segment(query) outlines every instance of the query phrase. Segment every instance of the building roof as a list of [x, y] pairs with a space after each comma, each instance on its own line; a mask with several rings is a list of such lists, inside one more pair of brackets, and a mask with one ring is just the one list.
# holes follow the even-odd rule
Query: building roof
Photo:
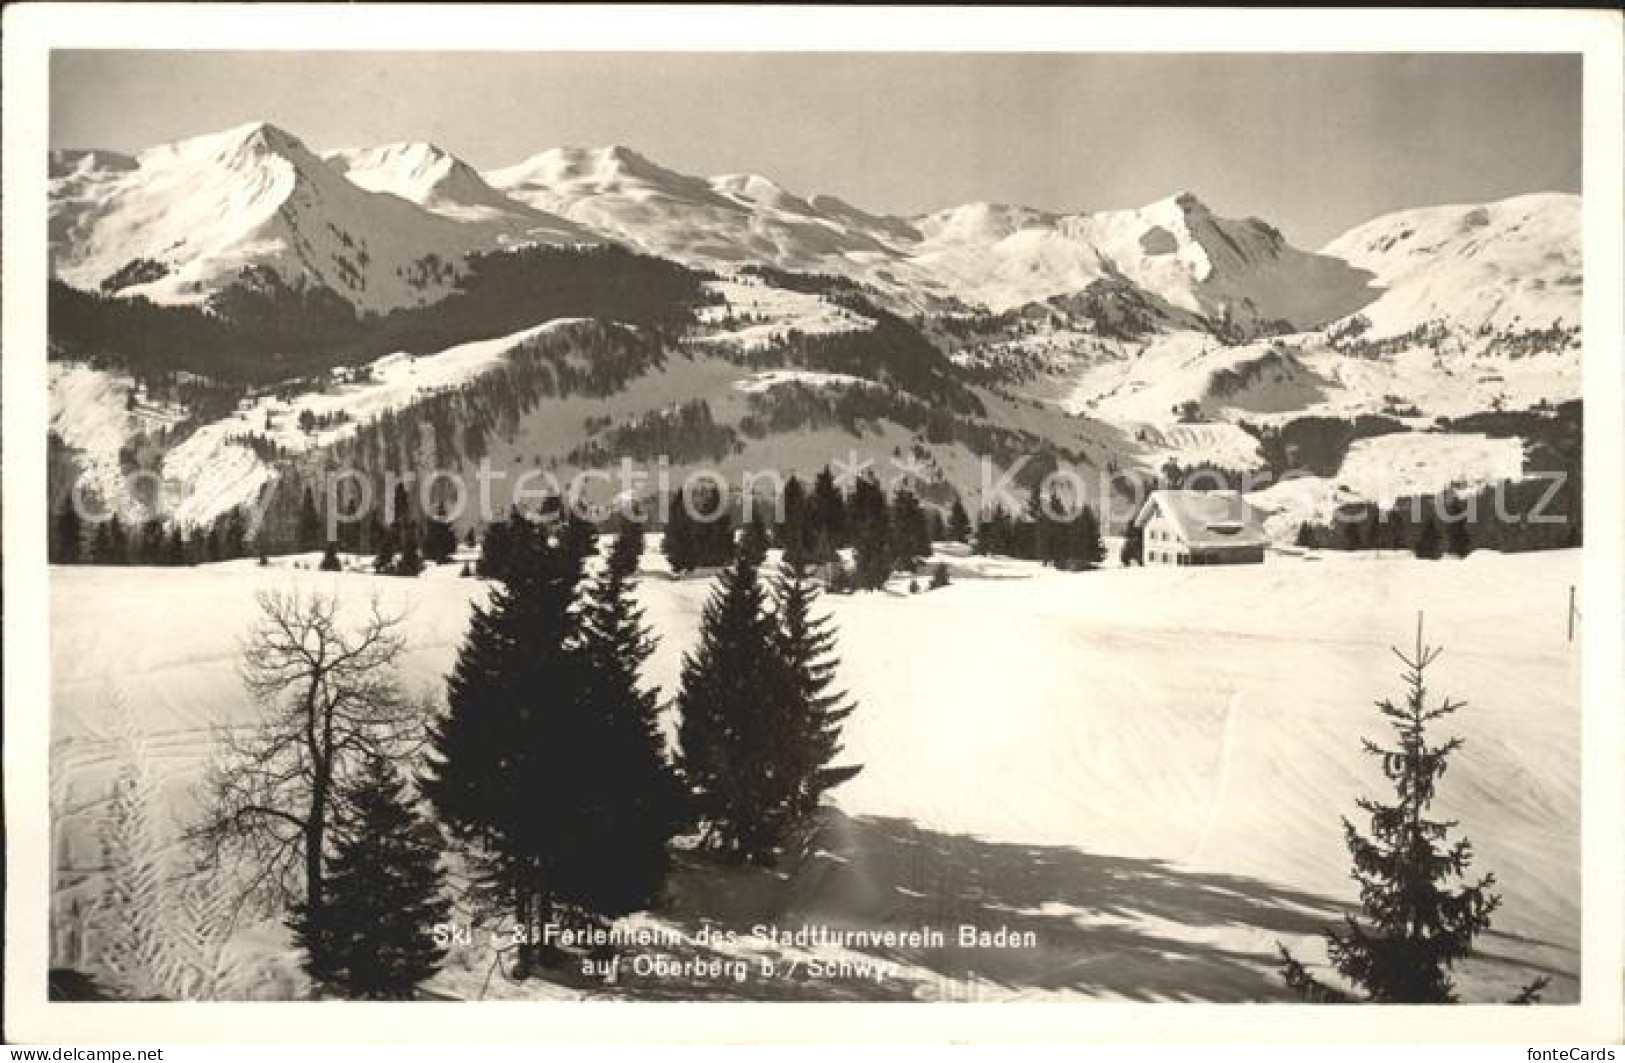
[[1261, 511], [1248, 504], [1237, 491], [1158, 490], [1152, 493], [1133, 521], [1141, 528], [1159, 511], [1176, 527], [1181, 541], [1197, 549], [1230, 546], [1267, 546], [1270, 541], [1263, 527]]

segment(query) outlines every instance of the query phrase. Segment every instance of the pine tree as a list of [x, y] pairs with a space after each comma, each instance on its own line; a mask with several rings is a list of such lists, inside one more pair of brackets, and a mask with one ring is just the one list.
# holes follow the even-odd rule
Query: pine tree
[[108, 533], [108, 551], [106, 564], [126, 565], [131, 562], [130, 540], [127, 529], [118, 516], [114, 514], [107, 523]]
[[386, 757], [375, 755], [342, 796], [341, 829], [326, 871], [324, 904], [314, 911], [304, 904], [297, 905], [289, 920], [297, 944], [305, 953], [304, 967], [315, 983], [326, 991], [350, 999], [403, 1000], [438, 970], [446, 950], [435, 943], [431, 927], [445, 920], [450, 906], [442, 895], [443, 883], [439, 860], [442, 843], [434, 827], [414, 813], [404, 793], [404, 785]]
[[338, 556], [336, 543], [328, 543], [319, 567], [321, 571], [342, 571], [342, 565]]
[[836, 484], [831, 470], [827, 466], [815, 477], [811, 501], [812, 542], [819, 549], [814, 561], [833, 561], [837, 550], [851, 544], [846, 501]]
[[1430, 514], [1424, 523], [1414, 548], [1414, 556], [1420, 559], [1436, 560], [1442, 557], [1441, 538], [1438, 524]]
[[[1443, 651], [1424, 643], [1420, 618], [1413, 652], [1393, 651], [1404, 665], [1405, 698], [1402, 705], [1385, 698], [1377, 707], [1397, 735], [1395, 745], [1385, 747], [1364, 739], [1364, 750], [1378, 760], [1395, 793], [1391, 804], [1363, 798], [1356, 803], [1370, 818], [1370, 835], [1364, 835], [1345, 817], [1343, 828], [1361, 898], [1362, 917], [1346, 916], [1344, 929], [1325, 931], [1332, 966], [1373, 1003], [1453, 1003], [1456, 998], [1449, 970], [1470, 952], [1474, 938], [1487, 929], [1501, 898], [1492, 892], [1494, 875], [1452, 889], [1450, 880], [1464, 878], [1472, 859], [1468, 840], [1447, 841], [1453, 822], [1426, 818], [1450, 756], [1464, 745], [1459, 736], [1431, 745], [1427, 726], [1463, 707], [1459, 702], [1428, 703], [1425, 671]], [[1337, 999], [1340, 992], [1317, 981], [1282, 947], [1282, 977], [1308, 1001]]]
[[838, 664], [833, 656], [834, 638], [828, 617], [814, 618], [811, 611], [818, 590], [805, 565], [782, 565], [775, 585], [778, 669], [783, 687], [772, 706], [783, 719], [773, 730], [784, 737], [765, 752], [773, 769], [769, 783], [779, 790], [768, 795], [780, 816], [771, 823], [774, 848], [782, 847], [805, 826], [817, 808], [823, 793], [858, 774], [860, 767], [833, 765], [840, 752], [841, 723], [855, 710], [845, 693], [832, 689]]
[[693, 508], [698, 515], [694, 528], [695, 533], [696, 567], [719, 567], [729, 564], [735, 554], [736, 543], [726, 490], [709, 480], [696, 485]]
[[854, 550], [855, 582], [860, 589], [882, 589], [894, 568], [894, 546], [889, 509], [885, 493], [873, 475], [864, 475], [855, 482], [846, 516]]
[[1446, 545], [1449, 554], [1459, 558], [1464, 558], [1472, 552], [1473, 548], [1471, 529], [1465, 517], [1458, 516], [1447, 523], [1446, 534]]
[[401, 552], [392, 569], [393, 573], [400, 576], [413, 577], [420, 575], [425, 566], [415, 536], [408, 536], [402, 548]]
[[324, 540], [321, 519], [316, 506], [312, 489], [306, 486], [301, 500], [297, 524], [298, 549], [302, 551], [313, 551], [321, 548]]
[[528, 525], [515, 508], [506, 522], [495, 522], [487, 525], [480, 543], [480, 553], [476, 563], [476, 575], [482, 579], [501, 580], [505, 578], [512, 543], [516, 533], [522, 534]]
[[82, 523], [71, 494], [65, 497], [54, 522], [49, 551], [51, 563], [59, 564], [76, 564], [81, 560], [83, 549], [83, 528]]
[[186, 565], [187, 555], [187, 545], [178, 526], [170, 529], [164, 552], [164, 564], [172, 566]]
[[228, 560], [242, 557], [246, 555], [248, 535], [246, 519], [240, 508], [233, 508], [223, 518], [220, 523], [219, 554], [221, 560]]
[[930, 556], [932, 547], [925, 514], [917, 497], [907, 487], [896, 491], [891, 509], [890, 532], [892, 557], [896, 566], [906, 571], [913, 570], [921, 561]]
[[386, 527], [378, 539], [376, 552], [373, 562], [374, 571], [380, 573], [387, 573], [393, 570], [396, 559], [396, 553], [398, 546], [396, 533], [394, 527]]
[[1010, 519], [1000, 503], [995, 503], [991, 512], [978, 526], [976, 538], [976, 549], [979, 554], [988, 555], [1010, 553]]
[[854, 564], [853, 579], [856, 587], [865, 590], [878, 590], [884, 588], [892, 572], [892, 544], [883, 524], [867, 523], [858, 528], [854, 550]]
[[753, 564], [759, 567], [766, 562], [770, 545], [769, 538], [765, 524], [759, 513], [754, 513], [741, 534], [739, 548], [748, 554]]
[[696, 539], [697, 527], [686, 505], [687, 493], [680, 490], [672, 496], [663, 535], [662, 550], [674, 574], [681, 575], [693, 570], [697, 566], [698, 554]]
[[703, 612], [698, 646], [683, 659], [677, 703], [680, 712], [678, 769], [705, 824], [705, 845], [736, 861], [761, 860], [773, 850], [779, 813], [772, 803], [775, 789], [763, 768], [763, 755], [773, 738], [774, 713], [763, 708], [773, 690], [778, 637], [754, 563], [742, 550], [733, 564], [721, 573]]
[[1099, 522], [1093, 509], [1085, 503], [1080, 505], [1069, 526], [1071, 536], [1067, 552], [1069, 560], [1086, 570], [1096, 568], [1103, 564], [1107, 553]]
[[595, 526], [572, 511], [566, 514], [557, 527], [557, 546], [571, 562], [579, 566], [597, 556], [599, 552], [598, 532]]
[[664, 754], [664, 738], [659, 724], [657, 691], [642, 685], [642, 672], [656, 644], [635, 597], [636, 576], [645, 546], [643, 525], [630, 520], [623, 522], [604, 565], [589, 587], [584, 613], [584, 647], [589, 659], [592, 684], [589, 700], [603, 730], [599, 773], [594, 777], [595, 799], [602, 809], [603, 828], [595, 839], [596, 855], [585, 870], [598, 879], [589, 890], [598, 911], [625, 912], [647, 907], [657, 896], [669, 867], [668, 842], [686, 820], [685, 795]]
[[782, 519], [775, 534], [784, 558], [788, 561], [811, 561], [815, 545], [813, 534], [812, 504], [803, 483], [793, 474], [785, 484], [781, 497]]
[[1125, 535], [1119, 556], [1119, 564], [1126, 568], [1132, 564], [1144, 564], [1144, 527], [1131, 519], [1125, 530]]
[[[559, 701], [581, 687], [580, 665], [570, 652], [578, 627], [571, 615], [573, 579], [560, 553], [549, 546], [544, 530], [514, 513], [508, 524], [511, 536], [501, 581], [486, 605], [473, 607], [467, 634], [447, 684], [446, 711], [430, 727], [428, 764], [419, 786], [450, 833], [470, 846], [478, 896], [506, 908], [521, 932], [541, 926], [553, 913], [555, 881], [552, 872], [560, 841], [549, 828], [560, 822], [564, 796], [559, 790], [568, 771], [554, 770], [544, 723]], [[518, 975], [527, 975], [539, 954], [525, 947], [520, 958]], [[566, 769], [579, 753], [558, 757]]]
[[[646, 904], [658, 872], [654, 841], [665, 837], [643, 817], [653, 811], [647, 792], [623, 792], [623, 780], [650, 771], [644, 701], [630, 697], [622, 712], [606, 712], [609, 626], [594, 628], [614, 605], [607, 599], [581, 604], [583, 560], [566, 535], [554, 546], [543, 528], [522, 521], [513, 538], [505, 579], [485, 606], [477, 607], [447, 687], [447, 711], [430, 727], [430, 760], [421, 785], [443, 822], [469, 849], [478, 895], [505, 908], [519, 928], [537, 928], [548, 922], [595, 924]], [[517, 974], [527, 976], [544, 957], [540, 941], [526, 940], [521, 947]], [[639, 630], [636, 618], [622, 614], [617, 639]], [[626, 670], [619, 690], [638, 690]]]
[[427, 561], [438, 564], [444, 563], [450, 560], [457, 547], [457, 540], [455, 532], [446, 518], [444, 505], [439, 505], [427, 523], [424, 537], [423, 554]]
[[973, 530], [969, 516], [961, 500], [956, 497], [953, 503], [948, 520], [947, 535], [950, 540], [962, 543], [969, 543], [973, 535]]

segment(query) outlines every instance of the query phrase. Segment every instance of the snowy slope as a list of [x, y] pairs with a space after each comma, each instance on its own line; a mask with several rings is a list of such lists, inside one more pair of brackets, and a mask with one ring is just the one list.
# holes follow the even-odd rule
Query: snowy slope
[[[253, 504], [264, 485], [273, 480], [273, 468], [247, 447], [232, 441], [232, 437], [255, 433], [295, 455], [331, 444], [353, 433], [358, 425], [370, 422], [386, 411], [403, 407], [426, 395], [462, 384], [500, 364], [512, 348], [542, 333], [570, 325], [567, 318], [493, 339], [474, 341], [421, 357], [398, 352], [373, 361], [363, 383], [337, 383], [320, 391], [282, 396], [265, 395], [243, 405], [232, 415], [198, 429], [165, 456], [162, 469], [165, 482], [166, 507], [173, 518], [185, 526], [206, 522], [235, 506]], [[299, 426], [299, 417], [307, 410], [316, 418], [342, 415], [343, 420], [327, 428], [306, 433]]]
[[1352, 444], [1335, 477], [1303, 477], [1282, 482], [1248, 495], [1250, 501], [1267, 513], [1265, 528], [1277, 540], [1290, 541], [1304, 522], [1322, 525], [1331, 524], [1339, 507], [1356, 502], [1374, 502], [1386, 508], [1401, 498], [1437, 495], [1451, 491], [1469, 495], [1486, 486], [1519, 479], [1524, 471], [1525, 444], [1517, 437], [1496, 438], [1474, 433], [1409, 432], [1359, 439]]
[[[1431, 674], [1432, 692], [1467, 701], [1448, 729], [1467, 737], [1441, 787], [1439, 809], [1473, 842], [1476, 872], [1494, 871], [1505, 899], [1479, 955], [1457, 970], [1466, 1001], [1500, 1000], [1542, 968], [1555, 975], [1548, 1001], [1576, 999], [1579, 956], [1579, 655], [1563, 638], [1567, 588], [1579, 571], [1575, 550], [1442, 561], [1332, 559], [1314, 564], [1276, 557], [1263, 566], [1058, 573], [1025, 562], [945, 556], [955, 580], [946, 590], [825, 599], [838, 627], [841, 681], [859, 703], [844, 732], [848, 756], [865, 770], [831, 795], [841, 812], [814, 843], [819, 854], [784, 874], [681, 872], [670, 908], [638, 919], [691, 931], [704, 921], [914, 929], [963, 922], [1035, 930], [1038, 947], [1006, 951], [908, 950], [883, 956], [903, 965], [906, 996], [967, 1000], [1290, 1000], [1275, 972], [1277, 940], [1314, 963], [1325, 957], [1316, 932], [1356, 898], [1338, 820], [1383, 783], [1359, 739], [1386, 737], [1372, 701], [1401, 694], [1389, 646], [1410, 640], [1417, 609], [1446, 653]], [[72, 567], [52, 570], [52, 766], [60, 785], [54, 905], [59, 916], [99, 890], [96, 832], [117, 757], [112, 716], [121, 698], [149, 734], [178, 826], [189, 820], [212, 722], [255, 719], [236, 672], [237, 638], [249, 625], [256, 590], [294, 585], [338, 592], [357, 611], [376, 590], [387, 608], [409, 607], [406, 680], [438, 694], [482, 585], [440, 569], [419, 580], [303, 572], [242, 562], [179, 571]], [[640, 596], [661, 639], [647, 677], [670, 696], [710, 586], [703, 580], [668, 581], [654, 552]], [[285, 934], [271, 921], [248, 936], [265, 994], [293, 995], [299, 984]], [[491, 957], [477, 956], [438, 983], [450, 992], [480, 994]], [[851, 987], [808, 979], [790, 997], [843, 997]], [[505, 987], [498, 977], [490, 992], [549, 996], [556, 986]], [[773, 992], [755, 981], [729, 992], [743, 998]]]
[[292, 135], [267, 124], [257, 123], [148, 149], [135, 157], [135, 168], [78, 168], [51, 180], [50, 201], [53, 269], [67, 283], [94, 290], [134, 262], [150, 261], [161, 277], [142, 274], [118, 290], [167, 303], [199, 303], [250, 266], [270, 266], [288, 283], [329, 287], [361, 309], [382, 310], [419, 303], [443, 293], [452, 277], [425, 264], [431, 255], [451, 264], [492, 241], [488, 228], [461, 224], [392, 195], [371, 193], [348, 181]]
[[1543, 329], [1555, 323], [1578, 327], [1582, 292], [1580, 196], [1548, 193], [1519, 196], [1489, 204], [1441, 206], [1393, 213], [1362, 224], [1328, 243], [1321, 251], [1373, 272], [1386, 292], [1361, 313], [1370, 320], [1372, 337], [1400, 334], [1426, 321], [1441, 320], [1464, 332]]

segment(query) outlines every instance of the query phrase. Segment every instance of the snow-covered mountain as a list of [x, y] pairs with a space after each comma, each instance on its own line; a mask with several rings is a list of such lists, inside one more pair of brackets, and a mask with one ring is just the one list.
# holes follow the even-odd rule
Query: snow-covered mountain
[[1234, 221], [1218, 217], [1192, 193], [1186, 192], [1137, 209], [1073, 215], [1053, 215], [1023, 207], [971, 204], [927, 216], [918, 223], [927, 238], [914, 250], [914, 262], [964, 293], [964, 297], [999, 310], [1082, 290], [1096, 280], [1122, 278], [1176, 307], [1250, 333], [1274, 327], [1307, 328], [1354, 311], [1375, 296], [1368, 274], [1334, 258], [1304, 252], [1288, 245], [1276, 229], [1257, 219]]
[[1321, 252], [1372, 272], [1386, 291], [1360, 313], [1370, 321], [1373, 338], [1402, 333], [1426, 321], [1442, 321], [1461, 331], [1519, 331], [1579, 326], [1582, 285], [1580, 196], [1571, 194], [1544, 193], [1518, 196], [1493, 203], [1429, 207], [1388, 214], [1354, 228], [1328, 243]]
[[270, 265], [289, 282], [329, 287], [359, 308], [377, 310], [429, 301], [454, 280], [456, 263], [470, 251], [525, 242], [612, 241], [685, 263], [726, 270], [749, 264], [841, 275], [870, 286], [896, 308], [929, 310], [965, 304], [1000, 311], [1074, 295], [1098, 284], [1134, 286], [1148, 297], [1236, 336], [1311, 329], [1360, 312], [1372, 322], [1372, 337], [1402, 333], [1437, 318], [1465, 329], [1514, 330], [1577, 322], [1580, 287], [1578, 196], [1525, 195], [1499, 203], [1403, 211], [1360, 225], [1315, 253], [1293, 247], [1267, 221], [1225, 219], [1188, 191], [1132, 209], [1063, 215], [1016, 205], [972, 203], [908, 219], [870, 212], [831, 196], [798, 194], [757, 173], [700, 177], [671, 170], [626, 147], [553, 148], [484, 175], [434, 144], [410, 143], [334, 151], [319, 159], [292, 135], [263, 123], [126, 154], [61, 150], [50, 157], [52, 253], [58, 276], [79, 287], [143, 294], [161, 302], [200, 302], [248, 265]]
[[895, 224], [840, 205], [829, 214], [760, 175], [738, 174], [708, 179], [672, 171], [625, 147], [554, 148], [513, 166], [488, 172], [485, 177], [493, 187], [532, 207], [551, 212], [640, 250], [703, 267], [733, 267], [754, 263], [801, 271], [837, 272], [866, 278], [871, 272], [866, 266], [898, 258], [898, 249], [887, 240], [899, 230]]
[[[54, 158], [50, 192], [52, 261], [58, 277], [78, 287], [143, 295], [162, 303], [200, 303], [251, 267], [270, 267], [289, 285], [330, 288], [359, 309], [380, 311], [432, 301], [448, 289], [459, 260], [494, 243], [493, 228], [428, 210], [397, 195], [368, 190], [307, 149], [298, 138], [272, 125], [257, 123], [148, 149], [131, 159], [97, 151]], [[552, 239], [574, 239], [580, 234], [538, 218], [535, 226]], [[468, 183], [452, 180], [448, 192], [467, 192]]]
[[835, 273], [868, 284], [908, 305], [949, 297], [998, 311], [1077, 292], [1102, 279], [1126, 279], [1162, 300], [1245, 332], [1280, 327], [1308, 328], [1351, 312], [1375, 297], [1369, 274], [1335, 259], [1294, 249], [1267, 222], [1223, 220], [1188, 192], [1137, 209], [1062, 216], [1022, 206], [972, 203], [910, 219], [869, 213], [830, 196], [801, 197], [760, 174], [731, 174], [705, 179], [669, 170], [624, 147], [596, 149], [551, 149], [510, 168], [488, 172], [487, 182], [514, 198], [655, 254], [711, 268], [758, 261], [784, 269]]
[[468, 224], [489, 226], [509, 235], [547, 242], [592, 240], [597, 238], [582, 228], [546, 212], [515, 201], [492, 188], [471, 166], [436, 145], [420, 142], [341, 150], [324, 154], [323, 158], [354, 184], [368, 191], [391, 194], [412, 202], [437, 215]]

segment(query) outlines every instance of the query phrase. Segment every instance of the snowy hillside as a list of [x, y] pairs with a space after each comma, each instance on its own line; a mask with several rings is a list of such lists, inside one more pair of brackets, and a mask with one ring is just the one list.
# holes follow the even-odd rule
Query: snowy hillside
[[1386, 291], [1360, 313], [1371, 322], [1370, 335], [1375, 338], [1395, 335], [1438, 319], [1463, 332], [1517, 332], [1579, 325], [1582, 288], [1580, 196], [1556, 193], [1525, 195], [1487, 204], [1443, 206], [1397, 212], [1362, 224], [1328, 243], [1321, 252], [1373, 272]]
[[[1506, 900], [1479, 952], [1456, 971], [1465, 1001], [1501, 1000], [1540, 970], [1553, 973], [1548, 1002], [1576, 1000], [1579, 974], [1580, 655], [1563, 637], [1567, 588], [1579, 575], [1575, 550], [1444, 561], [1274, 558], [1264, 566], [1059, 573], [1024, 562], [944, 555], [955, 582], [941, 591], [825, 598], [839, 631], [840, 679], [860, 705], [846, 726], [846, 751], [865, 770], [840, 790], [812, 857], [777, 874], [686, 869], [674, 879], [670, 904], [636, 920], [693, 935], [703, 926], [953, 927], [960, 923], [1034, 931], [1036, 948], [998, 951], [906, 949], [864, 954], [896, 965], [891, 981], [803, 981], [780, 998], [983, 1000], [1290, 1000], [1275, 971], [1277, 941], [1314, 963], [1325, 959], [1318, 933], [1356, 899], [1339, 821], [1383, 782], [1359, 740], [1384, 735], [1372, 701], [1401, 693], [1389, 645], [1411, 639], [1417, 610], [1446, 653], [1432, 673], [1433, 690], [1468, 702], [1447, 729], [1468, 739], [1441, 785], [1440, 809], [1474, 845], [1475, 872], [1494, 872]], [[389, 608], [409, 607], [408, 682], [438, 696], [482, 584], [439, 568], [417, 580], [293, 571], [283, 560], [264, 570], [244, 561], [182, 570], [75, 567], [52, 570], [52, 764], [57, 810], [53, 926], [75, 928], [102, 886], [97, 832], [118, 758], [116, 705], [126, 705], [146, 733], [176, 832], [195, 814], [193, 783], [209, 751], [210, 724], [256, 719], [235, 667], [257, 589], [294, 586], [339, 592], [354, 610], [375, 590]], [[670, 696], [710, 587], [705, 580], [668, 581], [654, 552], [639, 595], [662, 640], [647, 677]], [[274, 918], [244, 931], [237, 942], [246, 995], [295, 997], [303, 984], [286, 932]], [[489, 953], [458, 950], [432, 988], [458, 996], [553, 996], [562, 987], [489, 980]], [[58, 932], [54, 958], [95, 968], [93, 943]], [[754, 980], [717, 988], [718, 999], [758, 999], [776, 990]], [[629, 981], [610, 995], [660, 994], [659, 983]]]
[[[293, 457], [334, 444], [387, 411], [403, 409], [426, 396], [468, 382], [500, 364], [510, 350], [529, 339], [571, 325], [570, 320], [559, 320], [498, 338], [462, 344], [431, 355], [391, 354], [357, 370], [336, 372], [328, 385], [312, 391], [259, 395], [241, 402], [232, 414], [195, 428], [162, 454], [157, 470], [163, 484], [159, 503], [166, 518], [188, 527], [205, 524], [234, 507], [252, 505], [275, 475], [275, 466], [243, 441], [250, 436]], [[129, 492], [119, 452], [137, 433], [164, 424], [162, 415], [129, 400], [136, 388], [131, 378], [69, 361], [51, 363], [51, 430], [71, 449], [87, 475], [86, 485], [128, 519], [142, 520], [151, 514]], [[311, 427], [300, 423], [308, 412]]]
[[1355, 440], [1334, 477], [1301, 476], [1249, 494], [1249, 501], [1266, 513], [1265, 528], [1276, 540], [1290, 542], [1302, 524], [1330, 525], [1340, 506], [1371, 501], [1386, 509], [1400, 499], [1456, 493], [1467, 497], [1487, 486], [1519, 479], [1525, 471], [1525, 443], [1517, 437], [1492, 438], [1476, 433], [1405, 432]]

